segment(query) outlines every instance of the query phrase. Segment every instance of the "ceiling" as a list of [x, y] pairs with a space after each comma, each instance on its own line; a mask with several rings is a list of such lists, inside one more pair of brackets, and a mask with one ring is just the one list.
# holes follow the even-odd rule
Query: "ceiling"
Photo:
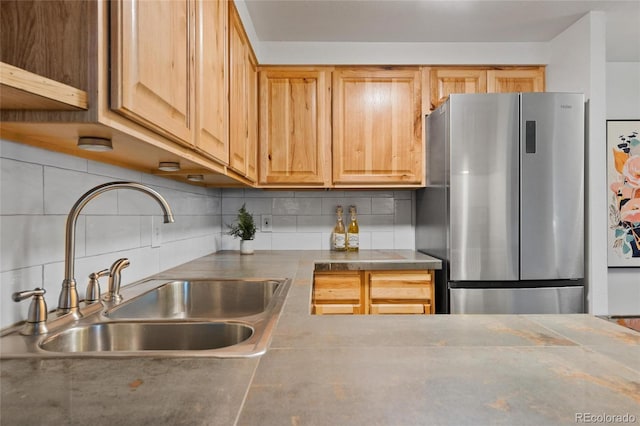
[[606, 11], [606, 38], [607, 62], [626, 61], [640, 62], [640, 0], [627, 1], [541, 0], [501, 0], [318, 0], [244, 0], [258, 39], [263, 42], [446, 42], [545, 42], [551, 40], [590, 11]]

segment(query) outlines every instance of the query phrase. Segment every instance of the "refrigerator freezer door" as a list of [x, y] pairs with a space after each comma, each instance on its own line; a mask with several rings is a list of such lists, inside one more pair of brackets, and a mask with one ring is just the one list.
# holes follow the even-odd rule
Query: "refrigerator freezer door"
[[517, 94], [485, 94], [472, 96], [464, 95], [450, 95], [450, 154], [449, 158], [450, 172], [450, 281], [517, 280], [519, 276], [518, 237], [519, 222], [518, 206], [519, 176], [518, 172], [519, 154], [519, 103]]
[[521, 197], [520, 220], [521, 228], [520, 271], [522, 280], [567, 279], [583, 278], [584, 214], [584, 99], [582, 94], [538, 93], [522, 93], [521, 98]]

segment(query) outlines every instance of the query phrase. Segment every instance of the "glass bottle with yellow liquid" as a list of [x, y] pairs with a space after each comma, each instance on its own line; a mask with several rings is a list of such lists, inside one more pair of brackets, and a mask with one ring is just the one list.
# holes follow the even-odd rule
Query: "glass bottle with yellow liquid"
[[357, 222], [356, 213], [356, 206], [350, 206], [349, 210], [351, 219], [347, 231], [347, 251], [359, 251], [359, 227]]
[[343, 215], [343, 210], [342, 206], [337, 206], [336, 210], [337, 216], [337, 221], [333, 231], [332, 238], [332, 249], [338, 251], [346, 251], [346, 232], [342, 217]]

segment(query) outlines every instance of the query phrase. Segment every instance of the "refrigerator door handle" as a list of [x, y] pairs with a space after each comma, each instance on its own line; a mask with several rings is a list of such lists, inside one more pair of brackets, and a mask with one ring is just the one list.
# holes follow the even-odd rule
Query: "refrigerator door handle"
[[525, 150], [526, 148], [526, 153], [536, 153], [536, 121], [526, 121], [526, 145]]

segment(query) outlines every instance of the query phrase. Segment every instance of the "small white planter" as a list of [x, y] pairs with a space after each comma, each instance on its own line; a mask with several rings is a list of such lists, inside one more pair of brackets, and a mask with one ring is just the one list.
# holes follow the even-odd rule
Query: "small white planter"
[[253, 254], [254, 252], [254, 240], [241, 240], [240, 243], [240, 250], [241, 254], [245, 255], [246, 254]]

